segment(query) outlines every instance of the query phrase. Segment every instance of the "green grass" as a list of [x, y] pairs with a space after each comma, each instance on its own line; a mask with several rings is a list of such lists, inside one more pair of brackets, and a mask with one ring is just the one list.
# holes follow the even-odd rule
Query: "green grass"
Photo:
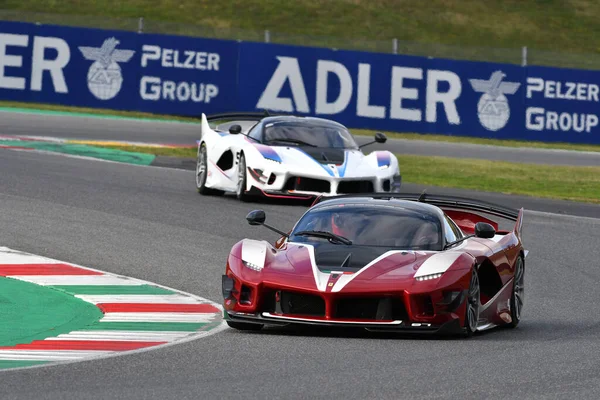
[[[330, 37], [324, 41], [344, 43], [367, 41], [384, 41], [389, 50], [389, 41], [393, 38], [430, 44], [446, 44], [468, 46], [513, 48], [525, 45], [542, 50], [598, 53], [600, 46], [600, 26], [597, 22], [600, 11], [600, 2], [593, 0], [513, 0], [493, 1], [471, 0], [289, 0], [231, 0], [225, 1], [203, 0], [45, 0], [4, 0], [1, 7], [6, 10], [66, 14], [59, 22], [63, 24], [85, 22], [80, 16], [126, 18], [145, 17], [148, 30], [160, 31], [167, 29], [195, 32], [191, 25], [201, 25], [225, 34], [230, 31], [243, 30], [261, 32], [266, 28], [274, 32], [274, 37], [288, 35]], [[137, 29], [136, 23], [130, 29]], [[287, 41], [295, 40], [289, 36]]]
[[[583, 151], [600, 152], [600, 145], [575, 144], [567, 143], [550, 143], [529, 141], [492, 139], [462, 136], [454, 136], [431, 134], [407, 133], [385, 132], [388, 137], [392, 138], [412, 140], [419, 140], [439, 142], [466, 143], [495, 146], [511, 147], [518, 148], [536, 148], [562, 150]], [[369, 130], [352, 130], [352, 134], [372, 136], [375, 131]]]
[[[445, 187], [469, 189], [546, 198], [568, 200], [600, 204], [600, 167], [578, 167], [541, 165], [443, 157], [401, 155], [397, 155], [402, 170], [403, 182]], [[196, 148], [173, 149], [131, 146], [98, 146], [100, 147], [117, 148], [121, 150], [148, 153], [158, 155], [194, 158], [196, 154]]]
[[458, 188], [532, 196], [537, 197], [595, 203], [600, 204], [600, 167], [579, 167], [540, 165], [465, 159], [459, 159], [444, 157], [430, 157], [403, 155], [398, 155], [398, 159], [402, 169], [403, 182], [423, 184], [436, 186]]

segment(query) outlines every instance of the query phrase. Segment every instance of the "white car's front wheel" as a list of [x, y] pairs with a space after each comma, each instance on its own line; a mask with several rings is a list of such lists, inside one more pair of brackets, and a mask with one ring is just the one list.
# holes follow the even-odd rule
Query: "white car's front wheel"
[[238, 176], [236, 192], [237, 198], [243, 201], [249, 201], [249, 196], [246, 191], [247, 181], [247, 175], [245, 157], [243, 153], [239, 155], [238, 168]]

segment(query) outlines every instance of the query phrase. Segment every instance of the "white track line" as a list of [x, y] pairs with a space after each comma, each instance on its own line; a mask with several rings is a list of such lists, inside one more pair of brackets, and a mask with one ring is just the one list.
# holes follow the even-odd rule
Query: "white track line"
[[137, 280], [132, 278], [126, 278], [113, 275], [49, 275], [45, 276], [41, 275], [35, 276], [9, 276], [9, 277], [45, 286], [66, 285], [64, 286], [79, 285], [92, 285], [96, 286], [101, 285], [112, 285], [135, 286], [145, 284], [146, 282]]
[[0, 350], [0, 360], [31, 360], [54, 361], [77, 360], [105, 355], [113, 352], [109, 351], [91, 351], [69, 350]]
[[104, 341], [113, 341], [154, 342], [169, 342], [192, 334], [195, 332], [183, 331], [172, 332], [168, 331], [149, 331], [101, 331], [97, 331], [74, 331], [67, 334], [62, 334], [56, 337], [48, 338], [44, 340], [57, 340]]
[[105, 322], [193, 322], [197, 323], [214, 321], [215, 313], [177, 313], [155, 312], [111, 312], [106, 314], [100, 321], [100, 323]]
[[[38, 264], [60, 264], [61, 262], [54, 260], [49, 261], [49, 260], [43, 257], [24, 254], [17, 252], [3, 252], [2, 257], [0, 261], [0, 265], [6, 265], [11, 264], [15, 265]], [[0, 247], [0, 251], [1, 251], [7, 248]]]
[[171, 295], [76, 295], [76, 297], [87, 302], [95, 304], [108, 303], [142, 303], [151, 304], [155, 303], [162, 304], [204, 304], [208, 302], [203, 302], [191, 297], [177, 294], [173, 294]]

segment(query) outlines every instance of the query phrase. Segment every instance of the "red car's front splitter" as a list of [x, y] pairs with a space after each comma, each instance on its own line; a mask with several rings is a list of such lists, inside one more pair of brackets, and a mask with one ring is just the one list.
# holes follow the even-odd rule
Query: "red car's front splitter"
[[224, 319], [229, 321], [276, 326], [301, 325], [307, 325], [331, 327], [362, 328], [371, 331], [386, 332], [409, 333], [450, 334], [459, 334], [465, 332], [461, 326], [459, 319], [453, 319], [441, 325], [434, 325], [426, 323], [407, 323], [403, 321], [374, 321], [370, 320], [362, 321], [335, 320], [305, 316], [294, 316], [280, 315], [266, 312], [260, 313], [248, 313], [229, 311], [224, 311]]

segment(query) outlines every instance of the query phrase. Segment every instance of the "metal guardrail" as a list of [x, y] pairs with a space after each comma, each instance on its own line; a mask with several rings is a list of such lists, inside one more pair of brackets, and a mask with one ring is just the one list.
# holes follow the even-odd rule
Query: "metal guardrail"
[[356, 38], [300, 35], [292, 35], [269, 30], [257, 31], [234, 28], [219, 28], [202, 25], [177, 23], [164, 21], [150, 20], [143, 18], [120, 18], [39, 13], [5, 10], [0, 10], [0, 21], [15, 21], [70, 26], [131, 31], [141, 33], [170, 34], [197, 37], [283, 44], [361, 51], [464, 60], [507, 63], [521, 65], [533, 65], [585, 69], [600, 69], [600, 54], [558, 52], [532, 49], [527, 47], [503, 48], [462, 46], [406, 41], [393, 38], [386, 40], [373, 40]]

